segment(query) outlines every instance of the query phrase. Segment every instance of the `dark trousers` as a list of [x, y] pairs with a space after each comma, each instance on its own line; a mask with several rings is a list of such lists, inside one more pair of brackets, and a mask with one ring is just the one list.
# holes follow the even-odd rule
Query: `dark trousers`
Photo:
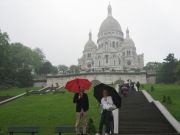
[[114, 127], [113, 116], [112, 111], [103, 110], [103, 112], [102, 112], [99, 126], [99, 133], [101, 134], [103, 129], [103, 125], [105, 125], [105, 131], [106, 133], [110, 133], [111, 130], [111, 133], [114, 133]]

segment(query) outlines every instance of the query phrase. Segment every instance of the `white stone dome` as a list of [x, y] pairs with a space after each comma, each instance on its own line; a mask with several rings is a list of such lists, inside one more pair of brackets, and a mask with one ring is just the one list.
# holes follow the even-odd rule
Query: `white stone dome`
[[127, 28], [126, 33], [126, 37], [123, 42], [124, 47], [134, 47], [135, 49], [135, 44], [133, 40], [130, 38], [129, 34], [129, 30]]
[[108, 16], [107, 17], [102, 23], [99, 30], [99, 34], [104, 33], [102, 32], [116, 31], [122, 33], [121, 27], [119, 23], [112, 15], [112, 9], [110, 4], [108, 7]]
[[100, 27], [99, 33], [107, 32], [111, 31], [115, 31], [122, 32], [121, 27], [118, 21], [111, 16], [108, 16], [102, 23]]
[[97, 48], [96, 44], [92, 41], [92, 35], [90, 31], [89, 35], [89, 39], [85, 45], [84, 50], [85, 51], [93, 49], [97, 49]]
[[130, 38], [125, 38], [123, 44], [129, 46], [135, 46], [135, 45], [134, 41]]

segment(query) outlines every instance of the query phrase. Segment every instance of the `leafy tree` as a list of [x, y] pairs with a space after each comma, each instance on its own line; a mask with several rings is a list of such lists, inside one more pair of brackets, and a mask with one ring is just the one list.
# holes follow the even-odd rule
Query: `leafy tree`
[[157, 62], [148, 62], [144, 68], [146, 71], [157, 71], [157, 70], [161, 63]]
[[174, 58], [174, 54], [170, 53], [164, 60], [166, 61], [164, 67], [166, 72], [164, 76], [166, 79], [165, 78], [165, 83], [174, 83], [175, 81], [175, 77], [176, 65], [176, 61], [178, 61]]
[[31, 72], [31, 69], [27, 68], [29, 67], [25, 67], [21, 69], [17, 72], [17, 86], [22, 87], [29, 87], [33, 85], [33, 80]]
[[14, 74], [11, 72], [13, 72], [11, 68], [10, 68], [11, 66], [10, 59], [9, 46], [10, 48], [9, 41], [9, 37], [7, 33], [5, 32], [1, 32], [0, 30], [0, 85], [1, 87], [7, 84], [8, 83], [12, 83], [13, 78], [10, 79], [9, 77], [10, 77]]
[[176, 76], [176, 81], [180, 81], [180, 59], [178, 62], [177, 60], [176, 67], [176, 74], [175, 72]]
[[58, 74], [58, 68], [56, 66], [52, 66], [51, 71], [52, 74]]
[[47, 62], [46, 61], [45, 56], [41, 49], [39, 48], [35, 48], [33, 51], [33, 56], [32, 56], [34, 60], [33, 63], [35, 72], [38, 74], [41, 74], [40, 69], [43, 65], [43, 63]]
[[176, 64], [177, 60], [174, 58], [174, 54], [170, 53], [164, 60], [166, 61], [163, 63], [162, 64], [159, 68], [157, 74], [157, 80], [160, 84], [161, 82], [164, 83], [174, 83], [176, 80]]
[[80, 67], [76, 65], [71, 65], [69, 69], [71, 73], [79, 73], [80, 69]]
[[11, 63], [12, 63], [14, 68], [23, 68], [25, 66], [33, 66], [33, 64], [34, 60], [32, 56], [33, 56], [33, 54], [32, 50], [28, 47], [27, 47], [20, 43], [12, 43], [10, 47]]
[[41, 49], [38, 48], [32, 49], [20, 43], [11, 43], [10, 45], [9, 40], [10, 40], [8, 34], [5, 32], [1, 32], [0, 30], [0, 88], [8, 86], [12, 86], [17, 85], [23, 87], [32, 85], [32, 71], [38, 74], [45, 74], [45, 75], [49, 73], [57, 74], [58, 71], [56, 66], [53, 66], [50, 62], [46, 60], [45, 56]]
[[5, 32], [1, 32], [0, 30], [0, 68], [6, 68], [4, 67], [8, 66], [9, 62], [9, 57], [10, 59], [9, 54], [9, 37], [7, 33]]
[[69, 69], [68, 66], [64, 65], [58, 65], [57, 68], [58, 68], [58, 72], [61, 73], [66, 73], [68, 70]]
[[39, 74], [43, 75], [52, 74], [56, 74], [57, 72], [57, 68], [50, 63], [52, 62], [47, 61], [43, 63], [41, 67], [40, 67], [38, 71], [39, 73]]

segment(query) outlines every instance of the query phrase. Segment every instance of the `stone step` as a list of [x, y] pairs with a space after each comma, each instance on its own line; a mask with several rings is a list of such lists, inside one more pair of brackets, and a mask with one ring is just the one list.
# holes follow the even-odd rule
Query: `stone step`
[[122, 96], [122, 106], [120, 110], [119, 111], [119, 131], [120, 135], [146, 135], [178, 135], [178, 134], [175, 130], [164, 117], [161, 113], [156, 107], [153, 103], [149, 103], [141, 92], [131, 91], [130, 92], [127, 98]]

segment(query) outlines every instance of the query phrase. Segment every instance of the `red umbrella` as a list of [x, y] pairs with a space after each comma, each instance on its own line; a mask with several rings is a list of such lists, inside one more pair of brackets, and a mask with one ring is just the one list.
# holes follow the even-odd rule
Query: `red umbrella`
[[78, 92], [80, 91], [80, 87], [81, 88], [84, 90], [88, 90], [90, 87], [92, 83], [87, 79], [83, 79], [78, 78], [71, 80], [67, 82], [65, 87], [68, 91], [77, 93]]

